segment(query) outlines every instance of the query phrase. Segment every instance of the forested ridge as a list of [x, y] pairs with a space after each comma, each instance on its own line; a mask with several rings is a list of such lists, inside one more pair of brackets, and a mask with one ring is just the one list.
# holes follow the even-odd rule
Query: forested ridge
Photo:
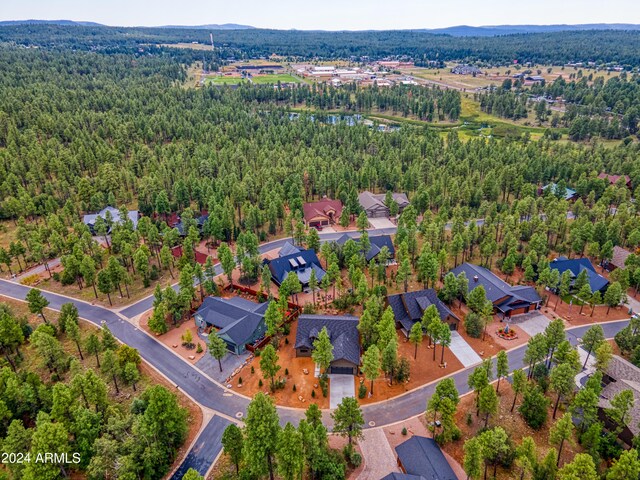
[[[491, 37], [455, 37], [416, 31], [373, 31], [351, 32], [295, 31], [252, 29], [248, 30], [221, 30], [213, 32], [216, 45], [223, 48], [218, 52], [222, 58], [250, 58], [275, 54], [287, 57], [338, 59], [367, 56], [374, 60], [389, 56], [402, 56], [421, 62], [429, 60], [449, 61], [454, 60], [482, 62], [488, 64], [511, 64], [515, 59], [521, 63], [556, 64], [575, 62], [617, 63], [630, 66], [638, 66], [640, 57], [640, 32], [624, 31], [582, 31], [511, 35]], [[140, 45], [186, 42], [209, 43], [209, 31], [194, 29], [134, 28], [43, 25], [0, 26], [0, 41], [58, 49], [98, 50], [110, 53], [137, 50]], [[195, 59], [202, 58], [202, 51], [168, 53], [177, 56], [191, 56]]]

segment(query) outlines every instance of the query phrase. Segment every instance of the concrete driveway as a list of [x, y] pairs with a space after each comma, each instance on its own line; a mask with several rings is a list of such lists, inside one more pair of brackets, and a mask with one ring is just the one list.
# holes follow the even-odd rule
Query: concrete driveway
[[368, 218], [369, 223], [373, 229], [378, 229], [395, 228], [396, 226], [391, 220], [385, 217], [381, 217], [379, 218]]
[[530, 336], [540, 333], [544, 333], [546, 327], [550, 324], [550, 320], [544, 315], [536, 311], [527, 313], [528, 314], [519, 315], [511, 319], [511, 324], [517, 326]]
[[354, 375], [329, 374], [328, 376], [330, 380], [330, 409], [335, 409], [341, 402], [344, 397], [355, 397], [355, 384]]
[[480, 357], [471, 347], [457, 331], [451, 331], [451, 343], [449, 348], [462, 364], [465, 368], [483, 361]]

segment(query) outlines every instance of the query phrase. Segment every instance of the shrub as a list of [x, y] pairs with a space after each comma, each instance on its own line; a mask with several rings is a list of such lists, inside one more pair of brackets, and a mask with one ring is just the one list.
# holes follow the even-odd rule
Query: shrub
[[546, 422], [548, 412], [549, 400], [545, 397], [540, 388], [536, 386], [537, 387], [530, 388], [524, 393], [523, 400], [519, 410], [525, 421], [530, 427], [537, 430]]
[[203, 349], [200, 342], [198, 342], [196, 350], [196, 353], [202, 353]]
[[358, 390], [358, 398], [362, 399], [366, 396], [368, 389], [364, 383], [361, 383]]
[[408, 380], [410, 375], [410, 364], [408, 360], [403, 356], [398, 363], [398, 367], [396, 371], [395, 378], [397, 382], [402, 383]]
[[254, 356], [256, 357], [260, 357], [261, 353], [261, 350], [257, 349], [254, 352]]
[[255, 373], [255, 369], [254, 366], [251, 366], [250, 372], [252, 373], [250, 374], [254, 374]]
[[541, 362], [536, 365], [533, 372], [532, 376], [533, 378], [541, 389], [543, 393], [547, 392], [549, 385], [549, 370], [544, 362]]
[[314, 314], [316, 313], [316, 309], [314, 305], [310, 303], [308, 303], [304, 305], [303, 309], [303, 313], [306, 314]]
[[322, 391], [323, 397], [327, 397], [328, 393], [328, 381], [325, 375], [322, 375], [319, 380], [319, 384]]
[[483, 328], [481, 317], [477, 313], [473, 312], [469, 312], [466, 316], [464, 322], [465, 330], [468, 335], [474, 338], [480, 338], [482, 334]]
[[260, 388], [263, 387], [263, 382], [261, 378], [258, 383], [258, 385]]
[[154, 263], [151, 267], [149, 276], [150, 280], [154, 281], [158, 279], [159, 277], [159, 270], [158, 268]]
[[408, 432], [406, 427], [403, 427], [402, 431], [401, 432], [402, 435], [405, 436], [406, 436]]
[[471, 426], [473, 422], [471, 413], [467, 413], [466, 418], [466, 424], [469, 426]]
[[361, 455], [357, 452], [355, 450], [352, 444], [347, 444], [343, 449], [342, 453], [345, 460], [348, 463], [354, 468], [359, 467], [362, 461]]

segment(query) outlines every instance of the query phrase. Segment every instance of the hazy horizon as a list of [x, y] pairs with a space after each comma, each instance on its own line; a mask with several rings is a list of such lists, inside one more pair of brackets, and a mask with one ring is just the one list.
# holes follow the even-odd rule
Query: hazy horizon
[[349, 2], [329, 0], [317, 5], [303, 5], [293, 0], [266, 2], [255, 0], [234, 4], [217, 0], [204, 4], [185, 3], [179, 6], [167, 0], [113, 0], [105, 3], [83, 0], [26, 0], [5, 5], [0, 13], [0, 20], [68, 20], [94, 22], [112, 26], [161, 26], [168, 25], [183, 26], [232, 23], [260, 28], [312, 30], [370, 30], [443, 28], [461, 25], [476, 26], [515, 25], [541, 25], [611, 23], [640, 24], [640, 3], [632, 0], [570, 0], [563, 2], [539, 0], [533, 8], [524, 9], [521, 4], [505, 0], [491, 0], [481, 5], [470, 0], [452, 0], [446, 3], [420, 0], [372, 1], [353, 0]]

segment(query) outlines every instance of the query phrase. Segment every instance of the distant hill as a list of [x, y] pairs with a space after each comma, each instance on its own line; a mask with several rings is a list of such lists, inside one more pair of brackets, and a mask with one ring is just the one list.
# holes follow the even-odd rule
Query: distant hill
[[435, 29], [421, 29], [417, 31], [439, 34], [445, 34], [462, 37], [471, 36], [491, 36], [530, 33], [541, 33], [567, 31], [602, 30], [640, 30], [640, 25], [636, 24], [583, 24], [573, 25], [560, 24], [556, 25], [511, 25], [481, 26], [477, 27], [464, 25]]
[[29, 25], [27, 24], [44, 25], [53, 25], [70, 26], [74, 25], [83, 26], [105, 26], [95, 22], [82, 21], [62, 20], [47, 20], [29, 19], [27, 20], [16, 20], [0, 21], [0, 26]]
[[168, 25], [157, 28], [187, 29], [196, 29], [219, 30], [240, 30], [255, 29], [256, 27], [231, 23], [226, 23], [224, 24], [219, 24], [197, 25], [192, 26], [184, 25]]

